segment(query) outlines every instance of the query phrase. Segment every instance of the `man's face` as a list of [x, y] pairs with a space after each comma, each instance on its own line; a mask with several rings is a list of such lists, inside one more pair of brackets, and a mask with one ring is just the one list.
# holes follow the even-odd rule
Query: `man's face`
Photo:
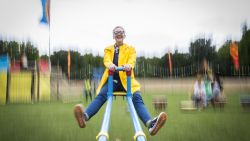
[[119, 35], [115, 35], [116, 44], [117, 43], [123, 43], [124, 38], [123, 35], [117, 34]]
[[123, 44], [123, 41], [125, 37], [125, 32], [123, 28], [117, 27], [119, 28], [115, 28], [113, 31], [113, 36], [116, 41], [117, 44]]

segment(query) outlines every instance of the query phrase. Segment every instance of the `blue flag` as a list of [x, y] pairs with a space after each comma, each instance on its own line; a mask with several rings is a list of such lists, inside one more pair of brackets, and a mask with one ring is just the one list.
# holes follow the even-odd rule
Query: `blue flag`
[[40, 21], [42, 24], [46, 24], [50, 25], [50, 0], [41, 0], [42, 4], [42, 9], [43, 13], [41, 14], [43, 14], [41, 20]]

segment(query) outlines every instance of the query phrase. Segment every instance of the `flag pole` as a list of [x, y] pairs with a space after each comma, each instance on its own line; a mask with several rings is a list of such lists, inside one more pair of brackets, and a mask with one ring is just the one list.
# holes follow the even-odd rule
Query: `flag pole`
[[169, 70], [170, 77], [171, 89], [171, 94], [173, 94], [173, 90], [172, 81], [172, 61], [170, 47], [168, 50], [168, 56]]
[[51, 40], [50, 39], [51, 35], [50, 34], [51, 34], [50, 29], [50, 24], [49, 22], [49, 71], [51, 74], [51, 56], [50, 52]]
[[51, 1], [50, 0], [48, 1], [49, 3], [48, 10], [49, 8], [48, 12], [48, 16], [49, 28], [49, 70], [51, 74], [51, 52], [50, 54], [51, 46], [51, 32], [50, 27], [51, 27], [50, 23], [51, 19], [50, 17], [51, 9]]
[[40, 21], [40, 23], [44, 24], [49, 26], [48, 28], [49, 28], [48, 34], [49, 34], [49, 42], [48, 40], [49, 44], [48, 42], [49, 46], [49, 52], [48, 56], [49, 70], [50, 74], [51, 72], [51, 58], [50, 49], [51, 43], [50, 39], [51, 35], [50, 34], [51, 34], [50, 29], [50, 10], [51, 5], [50, 4], [50, 0], [41, 0], [42, 8], [42, 17]]
[[145, 71], [144, 60], [143, 63], [143, 71], [144, 75], [143, 73], [144, 77], [143, 81], [144, 87], [144, 95], [145, 93]]

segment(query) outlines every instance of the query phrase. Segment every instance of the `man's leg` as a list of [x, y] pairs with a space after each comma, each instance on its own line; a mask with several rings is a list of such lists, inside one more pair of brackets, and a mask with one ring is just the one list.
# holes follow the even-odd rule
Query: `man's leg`
[[158, 116], [153, 119], [151, 117], [147, 109], [144, 104], [141, 95], [140, 97], [140, 92], [135, 92], [132, 99], [135, 109], [140, 119], [142, 120], [146, 127], [148, 127], [150, 135], [155, 135], [159, 130], [165, 123], [167, 118], [167, 116], [165, 112], [161, 112]]
[[95, 98], [86, 109], [85, 112], [84, 112], [87, 119], [85, 120], [88, 120], [97, 113], [102, 106], [106, 101], [107, 100], [108, 84], [106, 83], [102, 88], [98, 95]]
[[77, 104], [74, 109], [74, 111], [76, 119], [77, 120], [80, 127], [83, 128], [86, 126], [86, 121], [88, 120], [97, 113], [104, 103], [106, 102], [107, 98], [108, 84], [106, 83], [102, 88], [100, 92], [90, 104], [86, 109], [84, 112], [82, 104]]
[[136, 111], [140, 119], [141, 119], [145, 126], [148, 126], [147, 123], [148, 125], [151, 120], [152, 119], [151, 116], [148, 111], [143, 102], [142, 98], [140, 94], [140, 92], [135, 92], [133, 95], [132, 100]]

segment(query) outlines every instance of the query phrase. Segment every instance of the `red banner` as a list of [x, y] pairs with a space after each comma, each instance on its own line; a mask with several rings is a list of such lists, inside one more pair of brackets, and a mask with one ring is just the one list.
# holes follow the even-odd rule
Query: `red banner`
[[39, 68], [40, 72], [45, 73], [49, 71], [49, 64], [48, 60], [44, 59], [40, 59], [39, 64]]
[[11, 72], [20, 72], [21, 64], [20, 66], [21, 62], [20, 60], [14, 60], [16, 61], [11, 61], [11, 67], [10, 68]]
[[230, 54], [232, 58], [235, 70], [237, 70], [238, 72], [239, 68], [239, 59], [238, 50], [238, 46], [236, 42], [232, 42], [230, 46]]
[[170, 75], [172, 75], [172, 63], [170, 49], [168, 53], [168, 57], [169, 65]]
[[68, 50], [68, 57], [67, 55], [68, 61], [68, 79], [70, 79], [70, 69], [71, 61], [70, 54], [70, 50]]

